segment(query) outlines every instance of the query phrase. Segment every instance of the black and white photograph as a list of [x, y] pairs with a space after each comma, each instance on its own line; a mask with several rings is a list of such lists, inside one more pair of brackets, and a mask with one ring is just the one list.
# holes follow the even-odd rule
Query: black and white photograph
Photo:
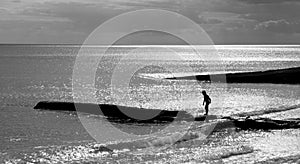
[[190, 164], [209, 163], [279, 163], [300, 164], [300, 0], [295, 0], [0, 0], [0, 164], [60, 164], [145, 163], [149, 164], [182, 163]]

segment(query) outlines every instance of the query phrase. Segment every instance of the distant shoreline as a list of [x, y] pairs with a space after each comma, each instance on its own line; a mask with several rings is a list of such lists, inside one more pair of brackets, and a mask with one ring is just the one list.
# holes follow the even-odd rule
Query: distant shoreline
[[300, 67], [293, 67], [295, 68], [291, 68], [272, 70], [263, 71], [251, 72], [234, 73], [216, 74], [197, 75], [189, 76], [179, 76], [170, 78], [166, 78], [164, 79], [173, 80], [194, 80], [203, 81], [216, 82], [237, 83], [263, 83], [284, 84], [300, 84]]

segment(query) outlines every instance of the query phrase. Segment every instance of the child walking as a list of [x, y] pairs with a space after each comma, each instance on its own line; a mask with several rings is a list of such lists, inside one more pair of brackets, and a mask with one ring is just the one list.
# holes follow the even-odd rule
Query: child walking
[[205, 115], [208, 115], [209, 105], [211, 103], [211, 99], [210, 98], [207, 94], [205, 90], [203, 90], [202, 93], [204, 97], [203, 104], [204, 106], [205, 104]]

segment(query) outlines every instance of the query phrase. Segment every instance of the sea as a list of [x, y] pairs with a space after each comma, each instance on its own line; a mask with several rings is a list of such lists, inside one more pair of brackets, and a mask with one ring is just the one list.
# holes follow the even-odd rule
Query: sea
[[[7, 163], [266, 163], [294, 163], [300, 160], [300, 129], [260, 130], [241, 130], [234, 128], [226, 128], [218, 130], [213, 130], [214, 120], [198, 123], [176, 120], [172, 123], [167, 125], [153, 124], [120, 124], [116, 125], [96, 115], [62, 111], [54, 111], [33, 109], [39, 101], [76, 102], [110, 104], [151, 109], [176, 110], [186, 111], [195, 116], [204, 114], [202, 90], [206, 90], [211, 99], [209, 114], [217, 116], [236, 116], [242, 113], [260, 112], [259, 117], [280, 120], [300, 118], [300, 85], [274, 84], [226, 83], [226, 79], [222, 82], [201, 82], [194, 80], [170, 80], [165, 78], [170, 77], [188, 75], [258, 71], [272, 70], [295, 67], [300, 67], [300, 46], [296, 45], [222, 45], [210, 46], [214, 49], [207, 52], [207, 47], [199, 46], [135, 46], [57, 45], [0, 45], [0, 163]], [[74, 75], [78, 70], [85, 69], [79, 78]], [[202, 133], [205, 127], [212, 128], [208, 133]], [[281, 112], [269, 112], [277, 109], [288, 109]], [[92, 126], [87, 124], [91, 122], [101, 126]], [[183, 135], [177, 139], [174, 135], [178, 133]], [[167, 131], [168, 127], [174, 128], [172, 132]], [[121, 137], [116, 137], [118, 133], [122, 133]]]

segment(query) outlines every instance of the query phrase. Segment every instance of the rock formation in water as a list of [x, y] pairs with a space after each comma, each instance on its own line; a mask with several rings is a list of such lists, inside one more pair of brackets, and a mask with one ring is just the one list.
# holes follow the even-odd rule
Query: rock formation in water
[[165, 78], [167, 79], [180, 80], [192, 80], [205, 81], [216, 82], [237, 83], [263, 83], [284, 84], [300, 84], [300, 67], [295, 67], [297, 68], [291, 68], [275, 70], [260, 71], [254, 72], [233, 73], [219, 74], [204, 75], [184, 76], [180, 76], [169, 78]]
[[[87, 113], [104, 116], [108, 120], [113, 122], [122, 123], [170, 123], [177, 120], [182, 121], [206, 121], [213, 120], [217, 122], [216, 129], [220, 129], [229, 128], [235, 127], [243, 130], [254, 129], [258, 130], [259, 129], [264, 130], [279, 129], [300, 128], [300, 119], [276, 120], [265, 118], [250, 119], [251, 114], [247, 117], [222, 117], [218, 117], [213, 115], [205, 116], [194, 117], [185, 111], [172, 111], [153, 109], [148, 109], [132, 107], [121, 106], [105, 104], [93, 104], [83, 103], [61, 102], [54, 102], [42, 101], [37, 104], [33, 109], [53, 110], [58, 111], [74, 111]], [[148, 119], [139, 119], [130, 117], [130, 113], [132, 115], [139, 116], [143, 115], [150, 116], [155, 116]], [[276, 112], [279, 110], [271, 110]], [[282, 108], [280, 111], [284, 111]], [[288, 110], [291, 108], [287, 108]]]

